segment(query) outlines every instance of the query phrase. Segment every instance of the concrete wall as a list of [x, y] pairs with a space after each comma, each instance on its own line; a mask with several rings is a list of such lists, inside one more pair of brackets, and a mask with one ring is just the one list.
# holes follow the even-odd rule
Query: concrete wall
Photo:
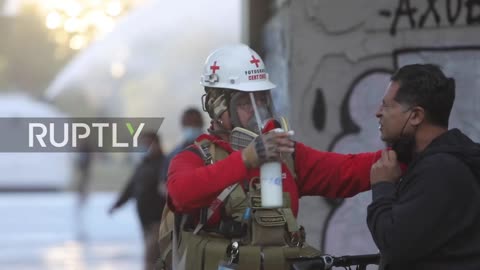
[[[378, 123], [374, 116], [392, 72], [404, 64], [429, 62], [441, 65], [447, 74], [457, 79], [457, 97], [451, 117], [451, 126], [462, 128], [466, 133], [478, 141], [480, 137], [480, 121], [476, 120], [480, 109], [480, 0], [474, 0], [326, 0], [298, 0], [294, 1], [277, 1], [275, 14], [264, 28], [267, 67], [272, 74], [273, 81], [280, 84], [279, 93], [283, 93], [288, 98], [281, 107], [288, 113], [298, 140], [319, 149], [341, 152], [359, 152], [379, 149], [382, 145], [378, 138]], [[317, 247], [323, 243], [325, 251], [334, 254], [357, 254], [377, 251], [365, 225], [366, 207], [370, 201], [370, 194], [364, 193], [346, 201], [337, 208], [318, 198], [302, 199], [301, 221], [307, 225], [309, 242]]]

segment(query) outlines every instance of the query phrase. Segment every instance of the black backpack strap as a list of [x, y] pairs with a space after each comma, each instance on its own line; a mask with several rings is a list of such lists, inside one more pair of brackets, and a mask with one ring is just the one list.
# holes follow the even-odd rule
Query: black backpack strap
[[205, 165], [208, 165], [212, 164], [212, 157], [207, 145], [205, 148], [200, 149], [199, 146], [193, 144], [185, 148], [183, 151], [189, 151], [194, 153], [200, 157], [204, 160]]
[[197, 148], [194, 144], [190, 145], [181, 151], [189, 151], [194, 153], [199, 156], [203, 158], [202, 154], [198, 148], [198, 146]]

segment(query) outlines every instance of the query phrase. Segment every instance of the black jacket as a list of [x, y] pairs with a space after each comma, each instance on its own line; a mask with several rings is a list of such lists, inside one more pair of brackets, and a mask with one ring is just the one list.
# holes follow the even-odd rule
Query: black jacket
[[476, 270], [480, 269], [480, 145], [474, 143], [457, 129], [452, 129], [433, 140], [429, 146], [422, 152], [418, 154], [410, 164], [400, 182], [396, 185], [384, 182], [372, 186], [372, 194], [373, 200], [368, 209], [367, 223], [375, 242], [382, 253], [382, 264], [384, 268], [389, 270], [406, 269], [438, 270], [447, 269]]
[[164, 205], [166, 200], [159, 192], [160, 172], [164, 158], [163, 154], [157, 154], [159, 155], [145, 157], [137, 167], [120, 195], [114, 205], [116, 208], [120, 207], [133, 197], [136, 201], [137, 211], [142, 227], [145, 228], [153, 224], [160, 222]]

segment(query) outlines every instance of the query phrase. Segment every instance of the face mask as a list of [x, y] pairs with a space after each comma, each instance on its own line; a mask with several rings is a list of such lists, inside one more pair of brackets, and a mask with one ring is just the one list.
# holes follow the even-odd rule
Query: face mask
[[398, 138], [389, 143], [389, 145], [392, 149], [392, 150], [396, 152], [398, 161], [405, 164], [409, 164], [412, 160], [414, 156], [414, 152], [416, 145], [415, 134], [404, 134], [405, 128], [413, 112], [411, 112], [404, 125]]
[[[264, 107], [257, 107], [257, 109], [254, 116], [248, 121], [247, 126], [246, 128], [256, 133], [256, 134], [260, 134], [260, 128], [263, 128], [263, 126], [268, 120], [272, 119], [272, 116], [268, 109]], [[258, 123], [258, 119], [261, 121], [260, 126]], [[258, 118], [257, 116], [257, 111], [258, 113]]]
[[[273, 106], [271, 100], [270, 93], [244, 93], [238, 92], [233, 95], [230, 102], [230, 114], [233, 125], [235, 127], [243, 128], [260, 135], [260, 130], [265, 121], [273, 117]], [[248, 111], [252, 110], [253, 114], [247, 122], [243, 124], [240, 120], [237, 110], [239, 108], [242, 110]]]
[[246, 127], [244, 128], [256, 134], [260, 134], [259, 127], [258, 123], [255, 117], [254, 115], [248, 122]]
[[186, 141], [192, 141], [194, 140], [203, 133], [203, 130], [201, 128], [189, 127], [184, 127], [182, 131], [183, 135], [183, 139]]
[[391, 149], [396, 152], [398, 161], [405, 164], [409, 164], [413, 159], [414, 155], [414, 151], [416, 144], [414, 135], [402, 135], [390, 144]]
[[235, 127], [230, 134], [230, 143], [233, 149], [236, 150], [241, 150], [248, 146], [258, 135], [258, 134], [251, 131], [247, 129], [239, 127]]

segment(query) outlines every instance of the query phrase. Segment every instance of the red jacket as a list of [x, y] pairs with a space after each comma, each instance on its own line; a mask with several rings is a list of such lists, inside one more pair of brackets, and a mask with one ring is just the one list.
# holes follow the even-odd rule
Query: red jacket
[[[286, 177], [283, 181], [283, 191], [290, 193], [292, 210], [295, 216], [298, 212], [299, 198], [303, 196], [318, 195], [331, 198], [343, 198], [353, 196], [370, 188], [370, 167], [381, 157], [381, 151], [361, 154], [342, 154], [318, 151], [296, 141], [295, 148], [295, 169], [298, 179], [294, 179], [285, 165], [281, 168]], [[173, 158], [169, 168], [167, 185], [170, 205], [175, 212], [192, 213], [201, 208], [206, 207], [228, 186], [259, 175], [259, 169], [247, 169], [243, 163], [240, 151], [234, 151], [228, 143], [216, 137], [205, 134], [198, 137], [197, 141], [208, 139], [220, 147], [231, 153], [228, 157], [211, 165], [206, 166], [202, 157], [191, 151], [183, 151]], [[211, 218], [215, 222], [219, 220], [219, 215]]]

